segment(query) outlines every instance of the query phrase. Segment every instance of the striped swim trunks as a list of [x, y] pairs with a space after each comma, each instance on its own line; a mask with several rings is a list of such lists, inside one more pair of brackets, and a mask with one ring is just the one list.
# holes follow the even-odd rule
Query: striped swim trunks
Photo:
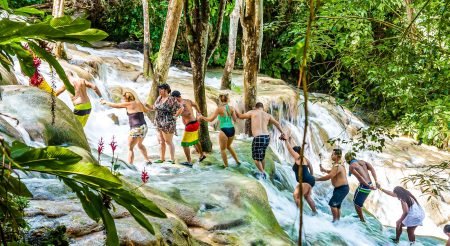
[[270, 140], [270, 136], [268, 135], [261, 135], [254, 137], [252, 144], [252, 156], [253, 160], [260, 161], [264, 160], [266, 150], [269, 145]]

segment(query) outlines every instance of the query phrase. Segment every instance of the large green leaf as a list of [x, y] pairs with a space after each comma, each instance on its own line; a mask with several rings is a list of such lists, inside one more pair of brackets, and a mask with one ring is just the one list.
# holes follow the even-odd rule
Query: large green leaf
[[106, 207], [102, 206], [101, 212], [102, 218], [106, 231], [106, 245], [117, 246], [119, 245], [119, 240], [116, 229], [114, 220], [113, 218]]
[[22, 151], [21, 155], [15, 156], [14, 159], [15, 161], [21, 163], [25, 167], [32, 167], [38, 165], [55, 167], [55, 168], [67, 166], [72, 166], [69, 164], [75, 164], [82, 160], [82, 157], [79, 155], [66, 148], [53, 146], [49, 146], [42, 148], [33, 148], [27, 151]]
[[147, 199], [136, 193], [128, 191], [129, 190], [119, 189], [111, 189], [109, 195], [115, 199], [117, 198], [122, 200], [128, 203], [133, 204], [137, 208], [143, 212], [147, 214], [155, 217], [166, 218], [166, 217], [165, 213], [160, 210], [153, 202]]
[[7, 10], [9, 9], [8, 2], [7, 0], [0, 0], [0, 8]]
[[24, 183], [23, 183], [17, 178], [8, 174], [6, 175], [4, 175], [3, 178], [5, 183], [2, 185], [6, 186], [7, 190], [12, 193], [19, 196], [28, 197], [32, 197], [32, 195], [31, 193], [25, 185]]
[[85, 194], [85, 192], [84, 191], [88, 188], [79, 186], [76, 182], [68, 178], [61, 178], [65, 184], [71, 188], [71, 190], [75, 192], [81, 203], [84, 210], [89, 217], [95, 221], [99, 221], [101, 217], [99, 210], [94, 206]]
[[41, 10], [36, 9], [31, 7], [20, 7], [22, 8], [14, 9], [14, 13], [16, 14], [29, 15], [37, 15], [41, 17], [41, 18], [45, 16], [45, 12]]
[[29, 46], [37, 56], [43, 59], [49, 63], [55, 70], [58, 75], [63, 82], [67, 90], [73, 95], [75, 94], [74, 88], [73, 86], [68, 79], [65, 73], [65, 72], [59, 63], [53, 56], [33, 42], [31, 41], [30, 40], [29, 45]]
[[152, 225], [144, 215], [132, 204], [126, 201], [116, 197], [116, 198], [113, 199], [119, 204], [126, 208], [138, 223], [142, 226], [153, 235], [155, 234], [154, 230]]
[[22, 71], [26, 76], [30, 76], [29, 77], [33, 75], [35, 71], [35, 68], [33, 64], [33, 58], [32, 54], [19, 44], [14, 43], [9, 46], [13, 49], [13, 51], [19, 61], [20, 66]]
[[99, 41], [105, 39], [108, 35], [107, 33], [101, 30], [95, 29], [88, 29], [80, 32], [67, 34], [67, 37], [70, 37], [79, 39], [84, 41], [91, 42]]
[[70, 33], [74, 33], [81, 32], [85, 30], [89, 29], [91, 24], [90, 21], [82, 18], [79, 18], [73, 19], [69, 16], [62, 16], [64, 17], [54, 18], [50, 20], [50, 25], [56, 29], [65, 32], [66, 34]]
[[21, 156], [28, 151], [32, 150], [33, 148], [28, 146], [25, 144], [19, 141], [15, 141], [12, 143], [11, 152], [11, 156], [13, 159], [18, 157]]

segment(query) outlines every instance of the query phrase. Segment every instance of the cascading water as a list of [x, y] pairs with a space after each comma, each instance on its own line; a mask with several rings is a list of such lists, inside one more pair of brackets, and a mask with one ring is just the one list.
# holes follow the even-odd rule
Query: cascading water
[[[318, 215], [313, 216], [309, 208], [305, 204], [304, 229], [304, 239], [314, 245], [390, 245], [388, 238], [393, 235], [393, 230], [382, 226], [380, 222], [374, 217], [366, 214], [367, 224], [360, 223], [358, 219], [353, 217], [354, 209], [349, 195], [343, 205], [343, 217], [340, 222], [332, 224], [327, 200], [331, 197], [332, 188], [329, 182], [318, 182], [314, 188], [313, 196], [319, 211]], [[316, 175], [323, 175], [318, 172], [320, 163], [329, 164], [329, 152], [327, 148], [326, 139], [333, 137], [351, 138], [348, 129], [364, 127], [363, 123], [346, 110], [326, 103], [317, 102], [309, 105], [309, 116], [310, 124], [308, 128], [307, 143], [305, 154], [313, 165]], [[277, 164], [275, 176], [273, 181], [260, 181], [267, 193], [271, 207], [280, 225], [294, 241], [298, 240], [298, 210], [292, 198], [292, 192], [296, 184], [295, 178], [291, 169], [292, 161], [278, 137], [278, 133], [273, 131], [271, 147], [282, 162]], [[91, 147], [95, 149], [100, 138], [104, 139], [106, 143], [114, 137], [120, 146], [117, 153], [121, 159], [126, 159], [127, 153], [126, 147], [128, 132], [127, 116], [124, 109], [114, 109], [100, 105], [98, 96], [90, 90], [89, 94], [93, 107], [91, 116], [84, 130]], [[111, 100], [109, 92], [112, 87], [125, 87], [134, 90], [140, 99], [145, 99], [150, 89], [150, 83], [138, 83], [122, 78], [121, 72], [108, 65], [100, 65], [99, 74], [93, 81], [100, 89], [105, 98]], [[301, 143], [304, 125], [304, 116], [301, 103], [294, 105], [270, 105], [270, 110], [291, 133], [297, 143]], [[79, 51], [102, 57], [115, 57], [121, 61], [140, 67], [144, 58], [140, 52], [127, 50], [107, 49], [98, 50], [89, 48], [77, 47]], [[147, 120], [149, 131], [144, 143], [152, 159], [156, 158], [160, 150], [156, 136], [157, 132], [153, 125]], [[120, 172], [127, 177], [137, 177], [144, 168], [142, 155], [136, 153], [136, 168], [126, 168]], [[155, 177], [168, 174], [168, 169], [163, 165], [154, 165], [145, 168]], [[177, 79], [191, 80], [191, 74], [172, 67], [168, 76]], [[221, 75], [217, 73], [209, 73], [206, 79], [207, 85], [218, 89], [220, 85], [217, 77]], [[396, 205], [387, 215], [391, 217], [398, 217], [400, 213], [399, 202], [391, 198], [383, 197]], [[437, 245], [440, 241], [430, 238], [418, 238], [418, 245]], [[370, 162], [383, 156], [368, 152], [364, 152], [359, 156]], [[48, 65], [43, 63], [40, 70], [46, 79], [50, 82], [50, 71]], [[67, 92], [59, 97], [72, 109], [74, 108]], [[191, 169], [180, 168], [179, 172], [200, 172], [205, 171], [195, 167]], [[21, 83], [28, 85], [28, 79], [18, 72], [15, 73]], [[235, 76], [233, 82], [238, 86], [242, 86], [242, 76]], [[369, 199], [380, 200], [380, 194], [374, 192]], [[174, 136], [175, 145], [180, 145], [181, 136]], [[118, 118], [118, 126], [111, 118], [112, 114]], [[177, 123], [179, 133], [181, 133], [181, 122]], [[58, 78], [57, 87], [62, 85]], [[347, 150], [349, 146], [340, 146]], [[323, 95], [315, 95], [317, 99]], [[28, 137], [27, 143], [32, 144]], [[420, 234], [420, 228], [416, 231]], [[426, 231], [429, 235], [433, 233]], [[20, 70], [17, 66], [16, 71]]]

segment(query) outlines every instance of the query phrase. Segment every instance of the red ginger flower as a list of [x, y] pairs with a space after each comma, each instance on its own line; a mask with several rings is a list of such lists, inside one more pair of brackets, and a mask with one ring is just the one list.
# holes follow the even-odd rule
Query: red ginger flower
[[147, 171], [145, 169], [145, 167], [141, 174], [141, 179], [143, 183], [147, 183], [149, 179], [149, 175]]

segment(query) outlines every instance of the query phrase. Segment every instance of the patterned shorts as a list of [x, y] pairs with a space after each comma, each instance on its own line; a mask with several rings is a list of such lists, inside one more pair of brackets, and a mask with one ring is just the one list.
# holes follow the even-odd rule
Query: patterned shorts
[[144, 138], [146, 136], [148, 129], [146, 124], [143, 125], [131, 128], [129, 134], [129, 136], [133, 138], [137, 138], [139, 137]]
[[261, 161], [264, 160], [266, 150], [269, 145], [270, 140], [270, 136], [268, 135], [261, 135], [254, 137], [252, 144], [252, 158], [257, 161]]

